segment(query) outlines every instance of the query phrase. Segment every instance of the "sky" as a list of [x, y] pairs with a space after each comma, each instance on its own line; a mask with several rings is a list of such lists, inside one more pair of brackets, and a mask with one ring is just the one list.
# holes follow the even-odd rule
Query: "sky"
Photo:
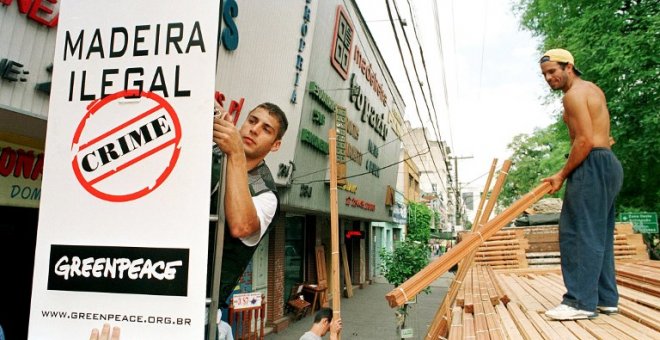
[[[537, 128], [545, 127], [552, 123], [559, 107], [557, 100], [547, 105], [545, 97], [550, 91], [542, 77], [537, 63], [539, 40], [520, 28], [519, 21], [513, 12], [511, 0], [410, 0], [429, 75], [430, 88], [434, 98], [440, 137], [450, 145], [453, 156], [467, 158], [458, 160], [459, 181], [464, 189], [481, 192], [493, 159], [498, 158], [498, 168], [512, 153], [506, 148], [516, 135], [523, 133], [530, 134]], [[404, 99], [406, 106], [405, 119], [410, 120], [413, 127], [430, 126], [430, 119], [415, 77], [410, 58], [405, 59], [412, 77], [423, 121], [418, 120], [415, 105], [393, 34], [385, 1], [357, 0], [359, 7]], [[406, 19], [406, 33], [415, 53], [419, 51], [407, 0], [396, 0], [401, 17]], [[420, 58], [415, 57], [428, 99], [428, 89]], [[437, 8], [440, 29], [440, 40], [435, 28], [434, 7]], [[405, 56], [410, 56], [402, 34], [399, 30], [400, 39]], [[390, 0], [393, 18], [398, 18], [394, 6]], [[429, 139], [437, 140], [431, 129]], [[441, 55], [439, 39], [443, 50]]]

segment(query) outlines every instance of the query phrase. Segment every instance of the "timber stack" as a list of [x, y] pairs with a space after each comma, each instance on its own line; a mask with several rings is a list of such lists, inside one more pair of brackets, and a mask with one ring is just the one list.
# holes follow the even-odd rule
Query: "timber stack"
[[597, 318], [590, 320], [564, 321], [551, 321], [543, 313], [559, 304], [565, 290], [559, 269], [512, 269], [492, 270], [487, 266], [473, 265], [468, 275], [459, 288], [459, 293], [450, 310], [451, 325], [447, 338], [452, 339], [648, 339], [660, 339], [660, 288], [660, 261], [639, 260], [634, 262], [617, 263], [617, 280], [620, 297], [618, 314], [612, 315], [600, 314]]
[[[479, 247], [475, 257], [475, 263], [483, 265], [489, 265], [494, 269], [541, 268], [556, 268], [560, 266], [559, 238], [557, 225], [537, 225], [539, 226], [511, 227], [503, 229], [488, 239]], [[620, 262], [642, 260], [649, 260], [647, 247], [643, 240], [642, 234], [635, 233], [631, 223], [619, 223], [615, 224], [614, 246], [615, 260]]]

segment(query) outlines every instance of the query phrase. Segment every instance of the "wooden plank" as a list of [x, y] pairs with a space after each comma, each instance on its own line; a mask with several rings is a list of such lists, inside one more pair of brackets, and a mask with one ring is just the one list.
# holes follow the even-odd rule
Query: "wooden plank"
[[534, 288], [534, 284], [526, 277], [518, 277], [518, 281], [520, 286], [542, 306], [542, 310], [535, 310], [539, 312], [544, 312], [549, 309], [554, 308], [557, 304], [552, 302], [547, 299], [543, 292], [539, 292]]
[[599, 317], [589, 321], [596, 325], [609, 334], [610, 334], [610, 338], [621, 340], [635, 340], [635, 338], [630, 336], [627, 334], [607, 323], [606, 319]]
[[595, 324], [589, 320], [576, 320], [575, 322], [581, 327], [588, 331], [591, 334], [595, 337], [599, 339], [617, 339], [614, 337], [604, 329]]
[[[649, 340], [652, 338], [637, 330], [638, 327], [633, 327], [628, 324], [621, 321], [611, 316], [607, 315], [601, 314], [598, 318], [606, 322], [622, 332], [628, 335], [634, 339], [641, 340]], [[636, 326], [642, 326], [637, 324]]]
[[660, 298], [655, 296], [626, 287], [622, 286], [617, 287], [620, 297], [625, 298], [638, 303], [657, 310], [660, 310]]
[[648, 261], [643, 261], [636, 263], [641, 266], [645, 266], [655, 268], [660, 269], [660, 261], [654, 260], [646, 260]]
[[474, 285], [473, 280], [473, 275], [472, 271], [468, 271], [465, 278], [464, 282], [465, 288], [465, 293], [464, 308], [465, 312], [470, 313], [474, 312], [473, 311], [473, 289]]
[[473, 315], [470, 313], [465, 312], [465, 310], [463, 310], [463, 331], [464, 339], [472, 339], [476, 338], [475, 331], [475, 323]]
[[507, 309], [510, 313], [513, 319], [516, 324], [518, 329], [525, 339], [532, 340], [539, 340], [543, 339], [543, 337], [536, 328], [534, 324], [529, 320], [525, 314], [521, 309], [517, 302], [512, 301], [507, 305]]
[[541, 264], [545, 265], [550, 264], [560, 264], [562, 259], [558, 258], [535, 258], [533, 259], [527, 259], [527, 261], [528, 265], [532, 265]]
[[495, 310], [500, 319], [502, 323], [502, 327], [505, 337], [505, 338], [513, 340], [522, 340], [524, 339], [517, 327], [511, 316], [505, 306], [501, 304], [495, 305]]
[[483, 308], [485, 314], [488, 327], [488, 334], [491, 340], [506, 339], [503, 329], [501, 320], [498, 316], [494, 309], [492, 304], [487, 300], [481, 300]]
[[353, 295], [353, 289], [351, 277], [350, 270], [348, 263], [348, 260], [346, 246], [342, 241], [341, 245], [342, 265], [343, 267], [346, 290], [346, 297], [350, 299]]
[[[473, 306], [474, 312], [475, 327], [475, 331], [476, 339], [481, 340], [489, 340], [488, 325], [487, 320], [484, 311], [482, 301], [476, 299]], [[467, 312], [467, 308], [463, 310]]]
[[517, 300], [525, 310], [544, 311], [544, 307], [532, 296], [523, 288], [520, 285], [516, 276], [508, 276], [501, 279], [506, 283], [515, 293], [518, 299]]
[[558, 252], [536, 252], [530, 253], [529, 251], [526, 255], [527, 258], [534, 258], [551, 257], [553, 258], [560, 257], [560, 252], [556, 251]]
[[660, 313], [657, 311], [652, 309], [635, 303], [631, 301], [627, 301], [626, 299], [619, 299], [619, 307], [620, 313], [640, 323], [650, 327], [657, 331], [660, 331]]
[[632, 319], [621, 314], [617, 314], [615, 315], [611, 315], [610, 318], [614, 319], [631, 327], [635, 329], [639, 332], [653, 339], [660, 339], [660, 332], [639, 323]]
[[[535, 311], [527, 311], [526, 315], [539, 332], [541, 333], [544, 338], [549, 339], [560, 339], [561, 335], [544, 319]], [[559, 322], [553, 322], [559, 324]]]
[[559, 321], [551, 320], [544, 316], [539, 315], [539, 318], [543, 319], [559, 336], [558, 340], [559, 339], [577, 339], [571, 331], [567, 328], [563, 322]]
[[616, 279], [618, 285], [622, 285], [639, 291], [650, 294], [657, 297], [660, 297], [660, 287], [656, 286], [652, 284], [640, 282], [640, 281], [618, 275], [617, 274]]
[[597, 339], [590, 334], [590, 333], [580, 326], [574, 321], [562, 321], [562, 324], [572, 333], [579, 339], [582, 340], [586, 340]]
[[451, 325], [448, 336], [448, 340], [458, 340], [463, 339], [463, 326], [464, 328], [462, 315], [463, 313], [462, 308], [454, 306], [452, 310], [452, 320]]

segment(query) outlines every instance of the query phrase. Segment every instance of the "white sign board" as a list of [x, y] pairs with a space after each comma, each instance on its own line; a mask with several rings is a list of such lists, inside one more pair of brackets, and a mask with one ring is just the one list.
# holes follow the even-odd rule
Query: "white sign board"
[[234, 309], [237, 310], [256, 307], [261, 306], [262, 300], [262, 293], [256, 292], [251, 293], [246, 293], [234, 294], [232, 297], [232, 304]]
[[62, 1], [57, 35], [35, 262], [29, 339], [88, 339], [92, 329], [107, 323], [121, 328], [122, 339], [202, 339], [204, 335], [213, 102], [217, 41], [219, 0], [190, 3], [172, 0], [112, 1]]
[[414, 332], [412, 328], [408, 328], [404, 329], [401, 329], [400, 335], [402, 339], [413, 338], [414, 336]]

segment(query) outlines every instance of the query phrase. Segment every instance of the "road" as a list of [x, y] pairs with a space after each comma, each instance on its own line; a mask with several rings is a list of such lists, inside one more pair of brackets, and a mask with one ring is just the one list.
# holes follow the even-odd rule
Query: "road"
[[[373, 283], [361, 289], [353, 289], [354, 295], [351, 299], [341, 298], [341, 315], [343, 323], [342, 339], [381, 340], [400, 339], [397, 332], [397, 323], [394, 309], [390, 308], [384, 296], [393, 289], [392, 285], [385, 283]], [[430, 294], [419, 293], [417, 299], [417, 303], [411, 305], [406, 323], [406, 328], [412, 328], [414, 336], [410, 339], [424, 339], [426, 331], [445, 295], [453, 277], [452, 273], [447, 273], [431, 284]], [[310, 329], [313, 322], [313, 314], [298, 321], [292, 321], [286, 329], [277, 334], [270, 334], [266, 336], [266, 340], [297, 340], [302, 334]], [[328, 334], [323, 338], [329, 338]]]

